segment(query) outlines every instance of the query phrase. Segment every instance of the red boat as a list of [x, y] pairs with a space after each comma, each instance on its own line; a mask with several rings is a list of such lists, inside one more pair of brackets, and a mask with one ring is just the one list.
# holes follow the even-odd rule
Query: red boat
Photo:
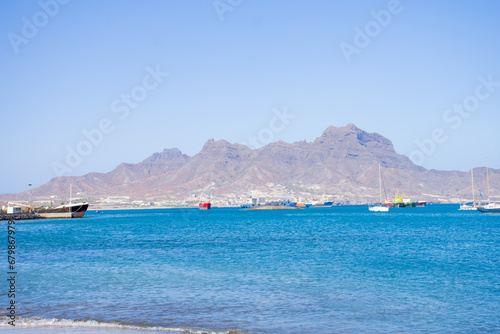
[[211, 208], [211, 203], [209, 202], [200, 202], [199, 205], [199, 209], [202, 210], [207, 210]]

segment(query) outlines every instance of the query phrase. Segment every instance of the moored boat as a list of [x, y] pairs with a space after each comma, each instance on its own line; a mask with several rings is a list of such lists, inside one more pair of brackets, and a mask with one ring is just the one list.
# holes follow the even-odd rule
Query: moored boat
[[70, 184], [70, 191], [69, 204], [66, 205], [62, 204], [58, 206], [54, 207], [43, 206], [33, 209], [35, 213], [44, 218], [83, 218], [89, 206], [87, 202], [72, 203], [72, 184]]
[[500, 213], [500, 203], [488, 203], [488, 204], [481, 206], [477, 206], [477, 210], [484, 213]]
[[259, 210], [288, 210], [299, 209], [303, 209], [306, 207], [296, 207], [284, 205], [262, 205], [264, 206], [259, 206], [248, 208], [241, 208], [242, 211]]
[[391, 207], [389, 206], [392, 206], [393, 202], [393, 199], [389, 198], [388, 198], [384, 201], [383, 205]]
[[476, 211], [478, 206], [475, 201], [474, 182], [473, 168], [472, 170], [471, 168], [471, 182], [472, 198], [472, 202], [470, 203], [461, 204], [459, 210], [464, 211]]
[[379, 200], [380, 200], [379, 204], [373, 206], [369, 206], [369, 211], [376, 212], [387, 212], [389, 211], [389, 207], [382, 204], [382, 187], [381, 170], [380, 163], [379, 166]]
[[406, 207], [406, 206], [402, 198], [398, 193], [394, 199], [392, 206], [394, 208], [399, 208]]
[[44, 218], [83, 218], [88, 208], [89, 204], [85, 202], [79, 203], [71, 203], [67, 205], [62, 205], [55, 207], [43, 207], [35, 208], [34, 211], [40, 216]]
[[484, 213], [500, 213], [500, 203], [491, 203], [490, 200], [489, 178], [488, 162], [487, 158], [486, 161], [486, 173], [487, 179], [488, 199], [488, 204], [484, 205], [477, 206], [477, 210]]
[[315, 204], [312, 205], [311, 208], [325, 208], [332, 207], [333, 205], [333, 201], [329, 201], [327, 202], [322, 202], [324, 203], [319, 202]]
[[460, 205], [460, 206], [459, 210], [464, 211], [477, 211], [478, 206], [477, 206], [475, 202], [470, 202], [472, 203], [467, 203]]
[[206, 210], [211, 209], [211, 203], [209, 202], [200, 202], [199, 205], [199, 209], [202, 210]]
[[389, 207], [387, 206], [381, 205], [377, 205], [375, 206], [371, 206], [369, 207], [369, 211], [376, 212], [387, 212], [389, 211]]

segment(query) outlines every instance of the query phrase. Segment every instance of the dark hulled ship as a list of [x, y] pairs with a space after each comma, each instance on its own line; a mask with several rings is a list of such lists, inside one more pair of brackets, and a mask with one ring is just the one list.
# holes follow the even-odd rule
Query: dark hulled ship
[[44, 207], [36, 208], [35, 211], [37, 214], [44, 218], [80, 218], [84, 217], [89, 205], [88, 203], [83, 202], [81, 203], [71, 203], [67, 205], [62, 205], [55, 207]]

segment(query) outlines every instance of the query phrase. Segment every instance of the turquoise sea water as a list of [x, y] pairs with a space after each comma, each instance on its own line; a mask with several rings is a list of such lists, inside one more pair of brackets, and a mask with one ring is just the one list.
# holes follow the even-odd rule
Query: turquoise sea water
[[[251, 333], [500, 333], [500, 215], [458, 211], [458, 205], [433, 205], [425, 208], [391, 209], [390, 213], [370, 213], [366, 206], [357, 206], [294, 210], [244, 211], [232, 208], [203, 211], [192, 209], [109, 211], [98, 213], [90, 210], [83, 219], [20, 221], [16, 222], [17, 254], [17, 295], [18, 313], [24, 322], [44, 325], [57, 319], [68, 326], [77, 319], [79, 325], [91, 324], [168, 329], [179, 328], [194, 332], [225, 332], [235, 330]], [[7, 296], [2, 294], [3, 306], [8, 304]]]

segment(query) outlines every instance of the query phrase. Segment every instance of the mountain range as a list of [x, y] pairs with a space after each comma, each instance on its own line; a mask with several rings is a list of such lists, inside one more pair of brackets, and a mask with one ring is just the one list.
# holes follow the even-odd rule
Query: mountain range
[[[366, 132], [349, 123], [346, 127], [329, 126], [314, 142], [303, 141], [292, 143], [278, 141], [256, 149], [222, 140], [208, 140], [198, 154], [191, 156], [183, 154], [176, 148], [166, 149], [149, 157], [138, 164], [122, 163], [109, 173], [90, 173], [80, 176], [56, 177], [45, 184], [32, 190], [32, 199], [46, 199], [53, 195], [67, 199], [70, 185], [77, 197], [89, 199], [111, 196], [127, 196], [131, 198], [151, 201], [181, 199], [194, 195], [227, 199], [250, 196], [283, 199], [306, 198], [326, 196], [334, 197], [336, 201], [348, 201], [352, 203], [366, 203], [378, 200], [379, 192], [378, 166], [381, 165], [383, 184], [388, 197], [393, 197], [397, 191], [416, 200], [422, 199], [435, 202], [458, 202], [465, 199], [471, 200], [471, 181], [470, 172], [429, 170], [414, 164], [407, 156], [399, 154], [395, 151], [391, 141], [379, 134]], [[499, 170], [489, 169], [491, 194], [500, 194], [499, 179]], [[486, 168], [475, 168], [474, 173], [481, 190], [486, 194]], [[15, 195], [17, 199], [28, 199], [29, 191]], [[12, 200], [14, 194], [0, 195], [0, 200]]]

